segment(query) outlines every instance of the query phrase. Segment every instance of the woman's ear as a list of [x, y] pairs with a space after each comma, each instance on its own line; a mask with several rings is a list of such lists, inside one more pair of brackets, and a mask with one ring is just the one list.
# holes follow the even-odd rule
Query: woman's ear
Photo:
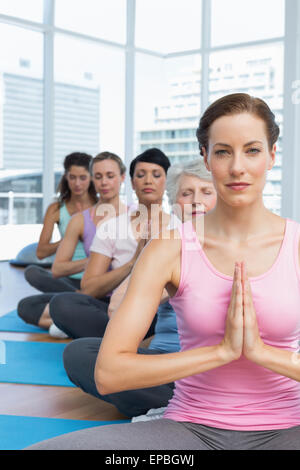
[[209, 165], [208, 159], [208, 155], [206, 150], [205, 147], [203, 147], [201, 148], [204, 161], [205, 166], [208, 171], [211, 171]]
[[272, 150], [270, 152], [270, 157], [268, 166], [268, 170], [271, 170], [273, 167], [275, 163], [276, 153], [276, 144], [274, 144]]

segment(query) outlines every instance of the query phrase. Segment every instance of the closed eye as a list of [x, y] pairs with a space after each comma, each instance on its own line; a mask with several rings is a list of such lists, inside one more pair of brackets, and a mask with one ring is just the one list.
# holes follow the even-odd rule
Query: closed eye
[[228, 154], [228, 151], [224, 149], [220, 150], [216, 150], [215, 153], [217, 156], [222, 156], [226, 154], [227, 152]]

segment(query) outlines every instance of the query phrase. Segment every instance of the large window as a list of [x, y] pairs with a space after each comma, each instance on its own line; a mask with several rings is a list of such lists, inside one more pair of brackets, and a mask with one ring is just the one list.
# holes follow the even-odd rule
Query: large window
[[268, 173], [268, 177], [264, 192], [264, 201], [267, 207], [275, 213], [280, 214], [281, 210], [281, 175], [283, 124], [283, 48], [281, 43], [277, 43], [273, 45], [231, 49], [210, 54], [209, 75], [209, 102], [213, 102], [220, 97], [229, 93], [242, 92], [261, 98], [266, 101], [274, 113], [281, 130], [277, 146], [276, 162], [272, 170]]
[[0, 7], [0, 14], [2, 14], [14, 17], [18, 17], [26, 20], [38, 22], [42, 22], [43, 16], [43, 0], [1, 0]]
[[43, 79], [43, 38], [42, 34], [25, 29], [0, 23], [0, 43], [7, 46], [0, 48], [0, 120], [1, 124], [0, 149], [0, 224], [37, 223], [42, 220], [42, 202], [41, 179], [43, 167], [43, 98], [44, 94]]
[[[136, 135], [137, 151], [142, 151], [151, 146], [157, 146], [167, 154], [173, 162], [196, 158], [199, 154], [195, 133], [201, 113], [208, 104], [222, 96], [236, 92], [244, 92], [264, 99], [275, 113], [277, 121], [281, 128], [281, 133], [277, 148], [276, 166], [269, 173], [264, 195], [265, 205], [276, 214], [281, 214], [281, 202], [283, 115], [284, 38], [285, 10], [284, 0], [255, 0], [251, 2], [236, 0], [212, 0], [204, 4], [204, 15], [200, 10], [200, 3], [186, 2], [184, 10], [182, 2], [164, 2], [164, 6], [161, 10], [157, 2], [138, 2], [137, 17], [137, 45], [163, 53], [162, 65], [158, 66], [159, 59], [138, 57], [136, 69], [136, 118], [141, 106], [141, 96], [144, 95], [141, 119], [136, 119]], [[168, 30], [168, 34], [164, 34], [162, 25], [167, 16], [162, 15], [168, 6], [174, 27]], [[151, 28], [151, 17], [159, 16], [154, 35], [147, 34], [143, 41], [143, 34]], [[186, 50], [199, 49], [199, 54], [181, 50], [184, 43]], [[265, 21], [272, 8], [272, 21]], [[178, 35], [179, 25], [175, 22], [179, 19], [182, 34]], [[195, 28], [198, 18], [200, 27]], [[201, 31], [204, 39], [201, 43]]]
[[[155, 146], [161, 148], [173, 163], [197, 157], [199, 153], [195, 133], [201, 114], [208, 104], [220, 96], [241, 90], [265, 99], [275, 114], [281, 130], [275, 168], [270, 172], [265, 191], [265, 204], [276, 213], [282, 213], [282, 196], [289, 192], [291, 199], [296, 200], [295, 181], [291, 190], [282, 168], [284, 145], [288, 148], [294, 171], [286, 166], [285, 175], [296, 175], [296, 140], [288, 133], [299, 114], [291, 95], [296, 93], [291, 83], [299, 83], [299, 75], [300, 0], [35, 0], [0, 0], [0, 224], [41, 223], [44, 211], [53, 198], [65, 155], [74, 151], [85, 151], [93, 155], [107, 149], [122, 156], [128, 168], [132, 158], [143, 149]], [[127, 177], [128, 194], [132, 191]]]
[[124, 157], [124, 129], [125, 75], [124, 52], [120, 50], [107, 48], [100, 44], [83, 41], [79, 39], [59, 34], [55, 38], [54, 48], [55, 52], [54, 73], [55, 108], [54, 117], [54, 162], [57, 169], [61, 168], [64, 157], [74, 151], [86, 152], [94, 156], [101, 151], [108, 150]]
[[233, 0], [211, 0], [211, 43], [212, 47], [219, 46], [270, 39], [276, 37], [283, 37], [284, 33], [284, 23], [285, 9], [284, 0], [253, 0], [249, 1]]
[[172, 163], [177, 163], [183, 160], [196, 158], [199, 154], [195, 133], [201, 110], [201, 54], [196, 54], [180, 57], [164, 59], [148, 56], [144, 54], [137, 54], [136, 65], [136, 100], [135, 115], [136, 121], [135, 125], [136, 131], [136, 152], [143, 151], [150, 147], [160, 148], [169, 158]]
[[125, 44], [126, 40], [126, 0], [58, 0], [55, 4], [55, 23], [57, 27], [94, 37]]
[[201, 14], [202, 0], [136, 0], [136, 46], [142, 48], [163, 53], [168, 53], [198, 49], [201, 45]]

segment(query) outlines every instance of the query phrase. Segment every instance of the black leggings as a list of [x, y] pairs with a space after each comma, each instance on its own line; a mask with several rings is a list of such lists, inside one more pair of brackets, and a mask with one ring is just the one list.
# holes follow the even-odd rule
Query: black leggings
[[[64, 293], [49, 293], [30, 296], [21, 300], [17, 307], [18, 315], [27, 323], [37, 325], [46, 306], [49, 302], [49, 312], [54, 324], [71, 338], [94, 337], [103, 337], [109, 318], [107, 313], [110, 297], [105, 297], [101, 299], [96, 299], [90, 296], [73, 292], [66, 292]], [[153, 336], [156, 322], [156, 314], [154, 319], [145, 338]]]
[[101, 337], [104, 335], [109, 318], [107, 314], [109, 299], [103, 300], [96, 299], [90, 296], [78, 293], [65, 292], [65, 293], [56, 295], [51, 299], [49, 307], [49, 312], [54, 324], [72, 338], [78, 338], [90, 336]]
[[151, 421], [116, 424], [90, 428], [62, 435], [26, 448], [32, 450], [140, 450], [249, 450], [300, 450], [300, 426], [285, 429], [254, 431], [238, 431], [215, 428], [188, 422], [178, 422], [168, 419], [159, 419]]
[[[53, 321], [60, 329], [60, 324], [71, 323], [71, 327], [70, 332], [67, 325], [68, 332], [68, 336], [73, 337], [78, 337], [85, 336], [85, 332], [90, 332], [90, 323], [94, 318], [95, 312], [98, 314], [97, 323], [100, 333], [104, 331], [108, 321], [107, 312], [109, 298], [105, 298], [98, 300], [88, 296], [89, 300], [88, 304], [92, 314], [88, 315], [89, 322], [85, 326], [84, 317], [84, 310], [80, 310], [86, 307], [85, 302], [79, 302], [82, 300], [86, 300], [82, 294], [76, 294], [75, 300], [67, 295], [74, 293], [66, 292], [62, 294], [52, 293], [39, 294], [27, 297], [18, 302], [17, 311], [20, 318], [27, 323], [34, 325], [38, 325], [41, 316], [47, 304], [52, 305]], [[92, 310], [91, 308], [92, 304], [96, 310]], [[74, 310], [74, 319], [72, 314]], [[69, 301], [71, 298], [71, 304]]]
[[27, 281], [31, 286], [40, 291], [46, 293], [73, 292], [80, 289], [80, 285], [81, 279], [66, 277], [54, 278], [51, 272], [39, 266], [33, 265], [29, 265], [24, 272], [24, 276]]
[[[51, 299], [49, 309], [50, 315], [56, 326], [67, 334], [70, 338], [95, 337], [103, 337], [109, 318], [107, 312], [108, 310], [109, 298], [101, 299], [100, 300], [90, 296], [78, 293], [65, 293], [57, 295]], [[156, 322], [156, 314], [154, 319], [145, 338], [153, 336]]]
[[[171, 383], [158, 386], [126, 391], [105, 395], [100, 395], [96, 387], [94, 376], [95, 365], [102, 340], [102, 338], [81, 338], [73, 341], [66, 346], [63, 354], [64, 366], [68, 376], [73, 383], [79, 387], [85, 392], [114, 405], [124, 415], [130, 418], [147, 413], [148, 409], [165, 407], [173, 394], [174, 383]], [[143, 348], [138, 348], [138, 354], [162, 354], [162, 351]]]
[[17, 312], [20, 318], [25, 322], [32, 325], [38, 325], [41, 316], [47, 304], [48, 304], [55, 294], [53, 293], [47, 293], [45, 294], [39, 294], [27, 297], [19, 301], [17, 308]]

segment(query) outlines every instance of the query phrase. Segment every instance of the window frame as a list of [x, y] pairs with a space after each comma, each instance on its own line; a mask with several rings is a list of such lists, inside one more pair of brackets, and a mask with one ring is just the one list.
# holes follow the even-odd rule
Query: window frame
[[[128, 167], [134, 155], [135, 130], [134, 126], [135, 58], [138, 52], [166, 59], [201, 53], [202, 64], [201, 113], [207, 107], [209, 100], [209, 60], [210, 54], [216, 51], [273, 44], [277, 42], [284, 45], [284, 87], [283, 94], [284, 98], [283, 117], [284, 121], [283, 152], [281, 192], [281, 215], [300, 222], [300, 185], [296, 183], [300, 180], [300, 164], [298, 154], [300, 143], [300, 103], [293, 102], [293, 96], [298, 91], [294, 88], [296, 81], [300, 82], [300, 0], [285, 0], [285, 29], [284, 36], [263, 40], [230, 44], [223, 46], [211, 47], [211, 0], [202, 1], [202, 20], [199, 38], [199, 49], [163, 54], [154, 51], [142, 49], [135, 46], [135, 22], [136, 0], [127, 0], [126, 35], [126, 45], [55, 27], [54, 21], [55, 0], [44, 0], [44, 8], [43, 23], [35, 22], [11, 16], [0, 14], [0, 22], [25, 28], [43, 33], [44, 37], [44, 145], [43, 172], [43, 209], [46, 210], [54, 195], [51, 189], [54, 187], [54, 38], [56, 33], [72, 36], [83, 41], [94, 42], [109, 47], [121, 49], [125, 55], [125, 96], [124, 163]], [[130, 203], [132, 196], [130, 182], [128, 178], [125, 187], [125, 193]]]

